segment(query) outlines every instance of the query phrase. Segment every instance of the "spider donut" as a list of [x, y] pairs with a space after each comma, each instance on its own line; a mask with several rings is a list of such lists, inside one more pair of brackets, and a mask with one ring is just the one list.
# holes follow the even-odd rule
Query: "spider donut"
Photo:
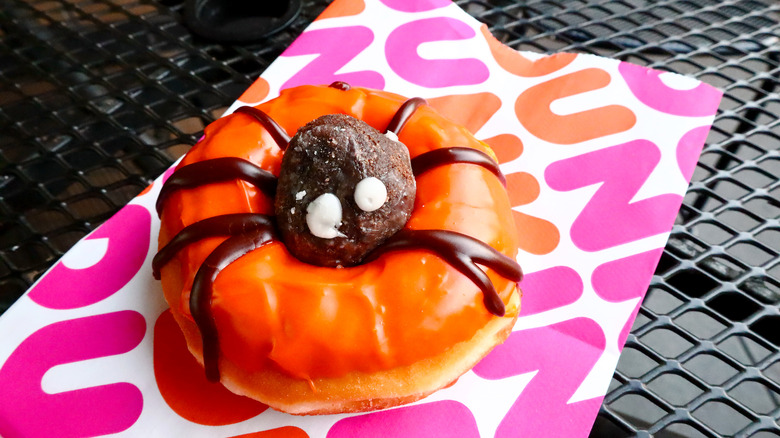
[[244, 107], [206, 127], [204, 138], [190, 150], [161, 190], [156, 208], [161, 216], [160, 249], [153, 262], [154, 275], [162, 280], [164, 294], [195, 358], [203, 364], [208, 378], [280, 411], [301, 415], [369, 411], [415, 401], [453, 383], [509, 335], [519, 312], [521, 271], [516, 262], [517, 238], [503, 178], [490, 148], [473, 137], [466, 129], [441, 116], [421, 98], [406, 99], [398, 95], [337, 82], [328, 86], [302, 86], [282, 91], [280, 97], [255, 107]]

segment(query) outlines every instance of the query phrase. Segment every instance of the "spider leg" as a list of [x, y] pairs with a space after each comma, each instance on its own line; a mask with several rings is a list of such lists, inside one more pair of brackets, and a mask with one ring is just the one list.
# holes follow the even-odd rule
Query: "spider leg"
[[239, 258], [273, 240], [276, 233], [272, 226], [260, 226], [258, 229], [230, 237], [214, 249], [199, 268], [194, 278], [190, 298], [190, 312], [195, 322], [199, 327], [202, 338], [204, 366], [207, 378], [211, 381], [218, 381], [220, 377], [218, 368], [219, 346], [216, 324], [211, 309], [211, 302], [214, 283], [220, 271]]
[[166, 200], [173, 192], [183, 189], [192, 188], [216, 182], [221, 182], [239, 179], [246, 181], [254, 185], [269, 197], [275, 197], [277, 179], [273, 174], [246, 160], [233, 157], [222, 157], [190, 164], [177, 169], [165, 183], [158, 196], [156, 203], [156, 209], [159, 216]]
[[368, 255], [365, 261], [372, 261], [387, 252], [406, 249], [418, 249], [432, 252], [443, 259], [476, 284], [482, 291], [485, 305], [488, 311], [498, 316], [503, 316], [505, 312], [504, 304], [488, 276], [477, 263], [492, 269], [509, 280], [517, 282], [522, 279], [522, 272], [517, 262], [484, 243], [468, 235], [446, 230], [414, 230], [404, 229], [392, 236], [382, 245]]
[[155, 255], [152, 265], [154, 278], [160, 280], [160, 269], [182, 249], [188, 245], [204, 238], [220, 236], [229, 236], [247, 233], [261, 228], [274, 226], [274, 218], [267, 215], [248, 213], [238, 213], [218, 216], [213, 217], [196, 222], [184, 228], [178, 233]]

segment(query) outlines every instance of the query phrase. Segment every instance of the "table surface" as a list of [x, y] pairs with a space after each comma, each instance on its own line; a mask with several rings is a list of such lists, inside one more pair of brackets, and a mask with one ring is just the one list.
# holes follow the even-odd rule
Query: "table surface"
[[[561, 51], [591, 53], [689, 75], [719, 87], [726, 92], [680, 213], [626, 345], [591, 436], [715, 437], [719, 436], [780, 437], [780, 147], [780, 4], [774, 0], [490, 0], [457, 0], [463, 9], [488, 25], [497, 39], [516, 49], [550, 53]], [[303, 11], [288, 28], [266, 39], [249, 44], [217, 44], [192, 35], [183, 23], [183, 1], [109, 0], [5, 0], [0, 15], [0, 314], [64, 253], [141, 191], [198, 139], [204, 126], [217, 118], [329, 3], [323, 0], [303, 0]]]

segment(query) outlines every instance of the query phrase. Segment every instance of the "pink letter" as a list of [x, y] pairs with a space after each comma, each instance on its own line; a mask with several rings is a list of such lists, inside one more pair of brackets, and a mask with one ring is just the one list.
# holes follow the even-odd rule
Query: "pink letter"
[[630, 202], [660, 160], [660, 151], [655, 144], [646, 140], [637, 140], [584, 154], [553, 163], [545, 171], [545, 177], [552, 190], [569, 191], [603, 182], [571, 227], [571, 237], [576, 246], [586, 251], [597, 251], [665, 232], [670, 230], [682, 200], [681, 196], [674, 194], [663, 194], [639, 201]]
[[441, 8], [449, 5], [453, 2], [449, 0], [380, 0], [384, 5], [395, 10], [403, 12], [421, 12]]
[[583, 283], [578, 273], [569, 267], [559, 266], [525, 275], [520, 285], [523, 293], [521, 316], [526, 316], [564, 306], [573, 303], [583, 294]]
[[605, 349], [605, 338], [601, 329], [595, 321], [587, 318], [577, 318], [549, 326], [513, 332], [505, 343], [500, 345], [473, 369], [476, 374], [486, 379], [495, 380], [539, 370], [513, 405], [498, 427], [495, 438], [546, 436], [555, 437], [586, 436], [600, 406], [602, 397], [572, 403], [568, 401], [588, 374]]
[[[653, 274], [664, 249], [660, 248], [655, 250], [645, 252], [605, 263], [597, 267], [592, 274], [591, 282], [596, 293], [602, 298], [608, 301], [615, 302], [625, 301], [634, 298], [642, 297], [646, 292]], [[621, 349], [624, 344], [640, 306], [640, 300], [624, 325], [619, 336], [618, 345]]]
[[659, 248], [602, 264], [595, 269], [592, 275], [591, 281], [594, 289], [601, 298], [611, 302], [619, 302], [643, 296], [646, 291], [662, 253], [663, 249]]
[[424, 43], [438, 41], [467, 40], [474, 37], [477, 33], [467, 24], [455, 19], [443, 17], [436, 17], [409, 22], [398, 27], [388, 36], [385, 47], [387, 61], [392, 70], [404, 79], [415, 84], [430, 88], [436, 88], [459, 85], [469, 85], [482, 83], [487, 80], [489, 73], [487, 66], [481, 61], [473, 58], [453, 59], [436, 59], [432, 60], [423, 58], [418, 55], [418, 47]]
[[369, 28], [362, 26], [351, 26], [308, 31], [300, 35], [281, 55], [285, 57], [316, 54], [320, 55], [283, 84], [282, 89], [309, 84], [329, 84], [335, 81], [343, 81], [355, 86], [361, 86], [379, 89], [384, 88], [384, 79], [379, 72], [371, 71], [361, 71], [338, 74], [335, 73], [358, 55], [371, 44], [374, 38], [373, 32]]
[[123, 208], [114, 216], [89, 235], [85, 240], [108, 239], [108, 245], [105, 254], [98, 263], [83, 269], [72, 269], [64, 265], [61, 261], [34, 286], [28, 296], [41, 306], [57, 309], [70, 309], [82, 307], [96, 303], [114, 294], [130, 281], [141, 268], [150, 246], [150, 237], [151, 217], [149, 211], [142, 206], [130, 204]]
[[58, 365], [125, 353], [135, 348], [144, 337], [146, 326], [144, 318], [135, 311], [122, 311], [55, 323], [40, 329], [22, 342], [11, 355], [0, 370], [0, 435], [8, 437], [76, 437], [100, 435], [119, 432], [129, 428], [141, 414], [143, 402], [142, 394], [136, 386], [128, 383], [117, 383], [52, 394], [43, 391], [41, 385], [42, 376], [50, 369]]
[[694, 172], [700, 154], [709, 132], [710, 126], [702, 126], [693, 129], [684, 134], [678, 143], [676, 153], [678, 165], [686, 181], [690, 182]]
[[701, 83], [695, 88], [688, 90], [678, 90], [668, 87], [659, 77], [663, 72], [628, 63], [622, 62], [619, 65], [619, 71], [634, 95], [645, 105], [662, 112], [675, 115], [693, 117], [714, 115], [721, 99], [722, 92], [707, 84]]
[[366, 437], [403, 438], [422, 438], [437, 437], [478, 438], [479, 434], [473, 415], [469, 409], [459, 402], [447, 400], [424, 404], [410, 406], [353, 417], [346, 418], [339, 421], [328, 431], [327, 438]]

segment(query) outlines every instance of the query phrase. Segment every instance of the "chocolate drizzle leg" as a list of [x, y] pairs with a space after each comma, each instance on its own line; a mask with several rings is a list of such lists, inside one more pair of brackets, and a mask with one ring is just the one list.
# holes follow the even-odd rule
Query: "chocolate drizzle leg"
[[177, 254], [181, 249], [190, 244], [208, 237], [223, 236], [231, 236], [249, 233], [262, 228], [274, 228], [274, 219], [270, 216], [259, 214], [243, 213], [217, 216], [202, 220], [189, 225], [176, 234], [155, 256], [152, 264], [154, 278], [160, 280], [160, 269]]
[[427, 101], [422, 98], [416, 97], [407, 100], [401, 105], [394, 115], [387, 127], [385, 132], [392, 132], [396, 134], [400, 132], [411, 117], [420, 106], [427, 105]]
[[365, 261], [371, 261], [390, 251], [409, 249], [419, 249], [431, 251], [439, 256], [476, 284], [482, 291], [484, 305], [490, 313], [499, 316], [505, 316], [505, 306], [488, 276], [476, 263], [487, 266], [511, 281], [519, 282], [522, 278], [522, 270], [516, 262], [483, 242], [463, 234], [445, 230], [414, 230], [404, 229], [395, 234], [380, 247], [369, 254]]
[[177, 190], [197, 187], [211, 183], [228, 181], [236, 179], [240, 179], [251, 183], [270, 197], [275, 196], [277, 178], [271, 173], [246, 160], [232, 157], [226, 157], [212, 159], [187, 165], [175, 171], [165, 183], [158, 197], [156, 204], [156, 209], [159, 216], [168, 197]]
[[213, 382], [219, 381], [220, 377], [218, 364], [219, 352], [218, 334], [211, 307], [211, 302], [214, 283], [220, 271], [242, 256], [276, 238], [274, 228], [270, 225], [263, 225], [253, 232], [230, 237], [221, 244], [208, 256], [199, 269], [194, 278], [190, 298], [190, 312], [201, 333], [203, 348], [203, 359], [207, 379]]
[[464, 147], [451, 147], [432, 150], [419, 155], [411, 160], [413, 173], [417, 176], [435, 167], [457, 163], [468, 163], [482, 166], [498, 177], [502, 184], [506, 185], [506, 180], [497, 163], [488, 155], [478, 150]]
[[283, 150], [288, 146], [291, 137], [287, 133], [276, 121], [260, 109], [250, 106], [244, 106], [236, 109], [234, 113], [246, 114], [251, 116], [261, 123], [261, 124], [272, 137], [279, 147]]
[[328, 86], [332, 88], [338, 89], [343, 91], [347, 91], [351, 89], [351, 85], [345, 82], [341, 81], [335, 81]]

